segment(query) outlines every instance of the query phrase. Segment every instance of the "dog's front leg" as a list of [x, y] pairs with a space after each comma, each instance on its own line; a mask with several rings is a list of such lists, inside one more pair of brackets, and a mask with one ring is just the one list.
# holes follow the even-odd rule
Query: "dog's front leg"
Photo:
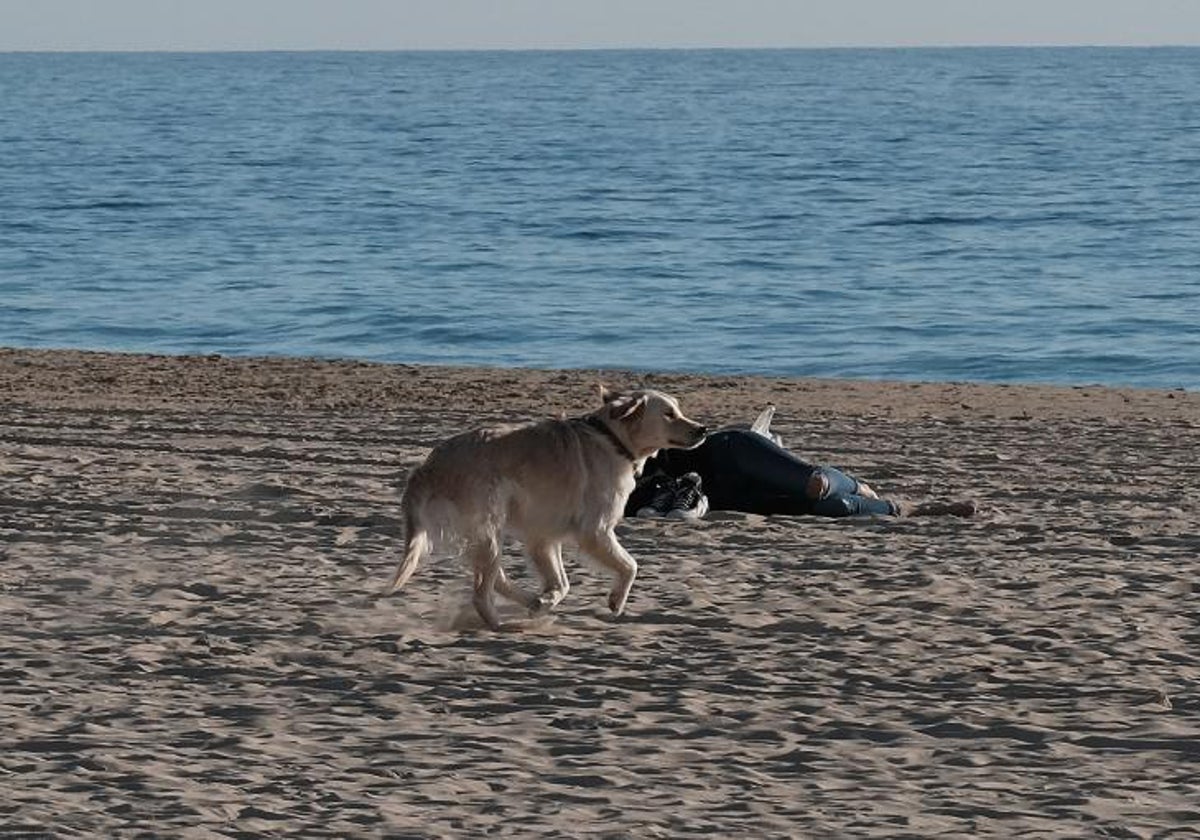
[[630, 591], [637, 573], [637, 564], [633, 557], [622, 547], [611, 529], [590, 536], [581, 541], [580, 547], [602, 565], [612, 571], [616, 577], [607, 603], [614, 615], [620, 615], [623, 611]]

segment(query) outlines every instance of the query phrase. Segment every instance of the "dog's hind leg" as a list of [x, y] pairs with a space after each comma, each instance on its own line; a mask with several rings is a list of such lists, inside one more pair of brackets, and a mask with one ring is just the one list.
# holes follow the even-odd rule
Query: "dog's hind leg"
[[638, 570], [636, 560], [620, 545], [612, 531], [603, 531], [589, 536], [580, 541], [580, 547], [602, 565], [616, 575], [608, 600], [608, 606], [614, 615], [620, 615], [623, 611]]
[[544, 541], [528, 545], [528, 552], [543, 582], [543, 591], [530, 607], [531, 611], [536, 613], [551, 609], [564, 599], [569, 590], [570, 585], [563, 565], [561, 543]]
[[512, 583], [508, 578], [502, 567], [498, 571], [494, 587], [496, 592], [532, 611], [536, 609], [540, 599], [522, 588]]
[[503, 575], [499, 545], [497, 539], [493, 536], [479, 539], [471, 543], [468, 549], [468, 554], [473, 570], [473, 603], [478, 613], [487, 626], [494, 631], [501, 629], [501, 624], [494, 600], [494, 591], [499, 580]]

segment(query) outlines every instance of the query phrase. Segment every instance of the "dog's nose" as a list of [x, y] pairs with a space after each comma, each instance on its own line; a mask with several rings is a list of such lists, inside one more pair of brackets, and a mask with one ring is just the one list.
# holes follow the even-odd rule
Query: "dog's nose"
[[708, 434], [708, 428], [702, 425], [697, 427], [696, 432], [700, 437], [706, 437]]

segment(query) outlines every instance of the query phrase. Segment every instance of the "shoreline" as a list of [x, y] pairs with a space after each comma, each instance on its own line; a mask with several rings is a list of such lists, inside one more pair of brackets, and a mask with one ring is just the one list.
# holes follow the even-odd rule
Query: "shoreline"
[[[157, 356], [0, 348], [0, 825], [40, 836], [167, 834], [606, 836], [1155, 836], [1187, 830], [1199, 819], [1193, 770], [1200, 755], [1200, 640], [1193, 609], [1200, 509], [1200, 394], [1156, 390], [406, 366], [344, 361]], [[481, 632], [461, 610], [467, 578], [457, 562], [427, 562], [397, 597], [379, 598], [404, 536], [397, 506], [405, 475], [440, 438], [477, 425], [591, 410], [600, 380], [615, 388], [642, 382], [673, 393], [689, 415], [712, 424], [749, 422], [767, 403], [778, 406], [774, 427], [802, 457], [849, 469], [887, 496], [909, 500], [974, 496], [982, 506], [975, 517], [828, 519], [715, 513], [698, 523], [628, 519], [619, 532], [641, 567], [625, 616], [614, 621], [605, 610], [606, 577], [567, 555], [571, 592], [551, 617], [510, 635]], [[505, 562], [518, 584], [528, 579], [514, 550]]]
[[[614, 369], [549, 369], [412, 364], [279, 356], [178, 355], [0, 347], [0, 387], [7, 399], [41, 405], [52, 403], [137, 408], [148, 400], [157, 405], [184, 404], [198, 408], [215, 408], [233, 403], [279, 406], [294, 410], [377, 408], [386, 406], [443, 408], [454, 405], [491, 414], [497, 406], [520, 405], [515, 389], [542, 388], [554, 395], [546, 413], [587, 409], [599, 383], [615, 386], [638, 384], [686, 391], [722, 422], [743, 422], [735, 409], [740, 405], [806, 399], [806, 407], [819, 415], [829, 410], [887, 414], [903, 418], [935, 413], [958, 417], [974, 412], [1018, 416], [1033, 412], [1061, 418], [1103, 415], [1117, 420], [1160, 413], [1176, 419], [1200, 420], [1200, 391], [1115, 386], [879, 380], [633, 371]], [[570, 383], [580, 390], [577, 407], [562, 406], [561, 390]], [[530, 417], [541, 416], [530, 393]], [[498, 395], [481, 389], [501, 389]]]

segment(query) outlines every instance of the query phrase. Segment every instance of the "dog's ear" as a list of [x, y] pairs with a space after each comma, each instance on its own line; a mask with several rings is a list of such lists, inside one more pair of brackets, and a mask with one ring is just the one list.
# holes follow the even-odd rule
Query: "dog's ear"
[[626, 421], [635, 419], [641, 415], [648, 402], [648, 397], [644, 394], [636, 398], [625, 396], [608, 403], [611, 407], [610, 416], [614, 421]]
[[597, 386], [600, 390], [600, 402], [605, 403], [605, 407], [609, 403], [619, 400], [625, 396], [624, 391], [614, 391], [602, 382]]
[[600, 402], [608, 406], [615, 402], [621, 402], [624, 400], [632, 400], [632, 397], [627, 394], [623, 391], [614, 391], [607, 388], [604, 383], [600, 383]]

